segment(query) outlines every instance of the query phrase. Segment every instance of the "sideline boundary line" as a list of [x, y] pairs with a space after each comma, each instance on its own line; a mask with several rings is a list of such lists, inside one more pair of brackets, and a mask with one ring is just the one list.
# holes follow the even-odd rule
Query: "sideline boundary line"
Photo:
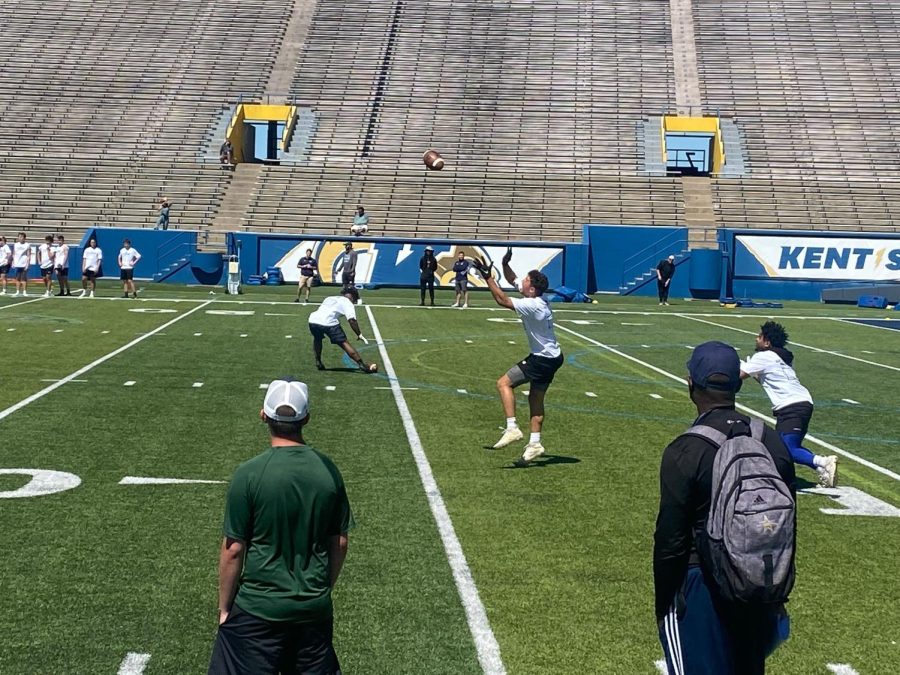
[[193, 308], [162, 325], [86, 365], [52, 384], [0, 412], [0, 421], [5, 418], [55, 390], [132, 347], [210, 304], [213, 301], [206, 301], [205, 303]]
[[[562, 330], [592, 344], [649, 369], [657, 373], [686, 385], [686, 377], [680, 377], [653, 365], [577, 332], [567, 327], [556, 324], [555, 328]], [[834, 452], [895, 480], [900, 481], [900, 475], [890, 470], [832, 444], [822, 440], [808, 433], [806, 439]], [[735, 407], [744, 412], [760, 418], [771, 424], [775, 423], [775, 419], [737, 402]]]
[[[851, 360], [878, 367], [900, 372], [900, 367], [883, 364], [833, 351], [820, 348], [790, 340], [790, 344], [817, 352]], [[748, 330], [717, 323], [686, 314], [678, 313], [676, 316], [698, 322], [734, 331], [752, 335], [756, 335], [756, 332]]]
[[394, 369], [370, 306], [365, 307], [390, 385], [410, 446], [432, 514], [437, 525], [466, 616], [469, 629], [475, 643], [478, 659], [485, 675], [505, 675], [506, 671], [501, 657], [499, 645], [492, 630], [471, 571], [429, 463]]

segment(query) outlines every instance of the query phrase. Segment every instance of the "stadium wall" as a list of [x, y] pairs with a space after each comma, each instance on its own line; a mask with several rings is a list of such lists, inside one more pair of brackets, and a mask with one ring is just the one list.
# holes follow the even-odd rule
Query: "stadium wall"
[[900, 235], [862, 232], [845, 233], [819, 232], [807, 230], [725, 230], [720, 233], [721, 243], [726, 260], [727, 283], [726, 294], [734, 297], [820, 301], [823, 290], [859, 286], [861, 295], [874, 284], [900, 284]]
[[[491, 261], [499, 270], [502, 257], [510, 245], [514, 252], [512, 267], [519, 278], [531, 269], [541, 269], [548, 277], [551, 287], [565, 285], [581, 290], [587, 289], [589, 258], [587, 244], [562, 242], [527, 242], [384, 238], [351, 238], [358, 255], [356, 285], [364, 287], [419, 287], [419, 262], [427, 245], [433, 247], [438, 263], [438, 274], [442, 286], [453, 286], [452, 266], [459, 251], [463, 251], [469, 259], [477, 255]], [[229, 253], [236, 253], [240, 248], [242, 281], [246, 283], [251, 276], [264, 274], [269, 268], [278, 268], [286, 282], [296, 282], [299, 275], [296, 262], [311, 248], [324, 283], [340, 283], [339, 267], [346, 239], [319, 235], [280, 235], [260, 233], [239, 232], [228, 234]], [[483, 282], [472, 275], [469, 282], [476, 288], [484, 286]], [[505, 281], [501, 280], [501, 286], [508, 287]]]

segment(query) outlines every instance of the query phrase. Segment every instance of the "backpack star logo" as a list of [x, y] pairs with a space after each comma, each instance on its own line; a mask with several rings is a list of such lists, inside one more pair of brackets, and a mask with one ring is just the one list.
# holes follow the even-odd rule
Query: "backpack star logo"
[[762, 528], [763, 532], [774, 533], [778, 525], [773, 521], [769, 520], [765, 514], [762, 523]]

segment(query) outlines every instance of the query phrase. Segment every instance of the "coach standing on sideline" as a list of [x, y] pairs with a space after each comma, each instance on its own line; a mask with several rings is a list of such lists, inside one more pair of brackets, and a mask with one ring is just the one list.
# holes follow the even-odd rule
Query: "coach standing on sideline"
[[[788, 625], [783, 605], [729, 603], [721, 598], [714, 583], [701, 569], [695, 533], [705, 530], [710, 508], [714, 462], [718, 448], [711, 440], [683, 433], [664, 450], [660, 471], [660, 501], [654, 540], [653, 563], [656, 619], [670, 674], [761, 675], [765, 672], [765, 658], [787, 637]], [[704, 425], [727, 435], [733, 428], [749, 428], [750, 419], [735, 410], [735, 395], [741, 385], [741, 363], [734, 348], [722, 342], [707, 342], [695, 348], [688, 363], [688, 390], [698, 414], [693, 425]], [[773, 429], [765, 427], [761, 440], [774, 461], [775, 468], [795, 500], [795, 478], [793, 462], [783, 442]]]
[[430, 246], [426, 246], [424, 254], [419, 263], [420, 277], [420, 306], [424, 306], [426, 289], [427, 287], [430, 297], [430, 305], [434, 307], [434, 280], [437, 269], [437, 262], [435, 257], [433, 248]]
[[670, 255], [667, 259], [661, 260], [658, 264], [656, 269], [659, 305], [669, 305], [668, 299], [670, 284], [675, 272], [674, 255]]
[[338, 266], [337, 271], [342, 273], [342, 287], [344, 291], [355, 287], [355, 275], [358, 255], [357, 251], [353, 250], [353, 246], [352, 242], [345, 242], [345, 251]]
[[348, 551], [348, 531], [354, 522], [341, 473], [330, 459], [306, 444], [301, 431], [309, 421], [307, 384], [289, 379], [280, 379], [269, 384], [259, 416], [269, 427], [271, 448], [239, 466], [228, 490], [219, 567], [219, 628], [208, 673], [212, 675], [233, 674], [259, 675], [283, 673], [339, 675], [341, 671], [333, 645], [333, 610], [331, 594]]

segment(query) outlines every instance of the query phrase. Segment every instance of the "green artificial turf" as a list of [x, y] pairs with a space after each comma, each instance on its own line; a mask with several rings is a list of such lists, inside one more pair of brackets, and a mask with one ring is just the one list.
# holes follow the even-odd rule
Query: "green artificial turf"
[[[0, 500], [4, 602], [0, 624], [0, 673], [114, 673], [127, 652], [151, 654], [145, 673], [204, 673], [215, 632], [216, 569], [225, 484], [119, 485], [124, 475], [228, 481], [237, 464], [266, 448], [266, 429], [258, 420], [263, 384], [280, 375], [297, 375], [310, 385], [312, 418], [306, 440], [333, 457], [344, 474], [356, 518], [347, 563], [335, 594], [336, 646], [346, 673], [480, 673], [476, 648], [384, 368], [372, 377], [354, 371], [336, 348], [325, 345], [326, 372], [315, 371], [306, 319], [314, 307], [292, 303], [294, 288], [259, 288], [237, 297], [191, 288], [150, 286], [138, 300], [0, 299], [0, 339], [6, 363], [0, 375], [1, 468], [37, 468], [71, 472], [83, 480], [78, 488], [48, 496]], [[440, 307], [420, 309], [416, 292], [386, 290], [366, 293], [358, 316], [367, 337], [375, 335], [366, 308], [372, 311], [509, 673], [653, 673], [661, 653], [654, 625], [651, 562], [660, 454], [667, 443], [690, 424], [694, 414], [683, 379], [690, 347], [710, 339], [724, 339], [750, 354], [759, 324], [771, 316], [785, 324], [795, 345], [797, 372], [817, 402], [810, 434], [894, 472], [899, 472], [900, 332], [849, 323], [836, 317], [884, 318], [889, 312], [791, 302], [782, 310], [727, 310], [712, 303], [678, 301], [663, 309], [647, 298], [602, 298], [597, 305], [554, 306], [566, 362], [549, 391], [543, 441], [548, 455], [524, 470], [511, 467], [524, 442], [498, 451], [484, 448], [498, 440], [504, 420], [493, 383], [529, 350], [521, 325], [483, 293], [472, 293], [470, 310], [450, 310], [451, 293], [438, 292]], [[900, 518], [827, 515], [818, 509], [838, 507], [825, 495], [800, 495], [797, 585], [790, 604], [794, 635], [770, 660], [772, 673], [827, 673], [826, 664], [849, 664], [861, 674], [900, 672], [900, 586], [896, 580]], [[900, 508], [897, 479], [842, 457], [840, 482]], [[758, 383], [746, 381], [738, 402], [764, 414], [771, 408]], [[25, 475], [0, 475], [0, 490], [14, 490], [29, 481]], [[375, 342], [358, 345], [365, 359], [384, 365]], [[525, 426], [528, 405], [519, 393], [519, 421]], [[109, 283], [98, 294], [112, 299], [117, 290]], [[804, 485], [815, 476], [799, 468]]]

